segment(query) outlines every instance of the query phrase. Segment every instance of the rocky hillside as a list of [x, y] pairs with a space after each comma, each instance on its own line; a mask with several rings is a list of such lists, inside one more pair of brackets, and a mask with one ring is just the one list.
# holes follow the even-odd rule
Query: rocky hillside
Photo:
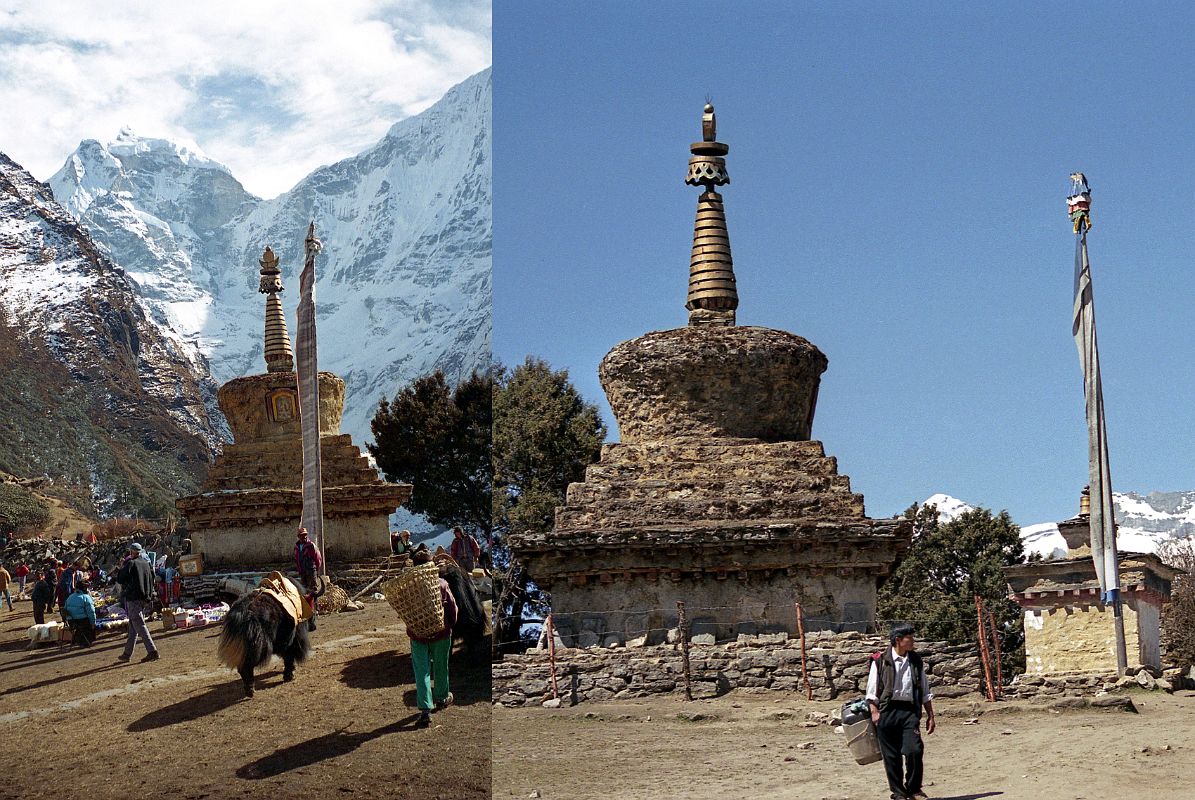
[[311, 218], [325, 247], [318, 261], [316, 295], [321, 369], [337, 372], [346, 382], [346, 411], [342, 428], [359, 443], [371, 438], [368, 424], [380, 399], [416, 377], [441, 368], [453, 382], [490, 363], [491, 121], [491, 77], [488, 69], [457, 86], [426, 111], [396, 124], [381, 141], [355, 157], [318, 169], [286, 193], [269, 201], [253, 196], [222, 166], [191, 147], [165, 140], [139, 137], [126, 130], [109, 145], [85, 140], [50, 181], [55, 195], [136, 282], [153, 322], [201, 370], [206, 361], [216, 382], [265, 371], [262, 353], [263, 301], [258, 291], [258, 259], [267, 244], [280, 256], [292, 335], [304, 234]]
[[173, 497], [195, 487], [222, 435], [203, 398], [211, 396], [215, 386], [197, 375], [194, 361], [147, 319], [128, 277], [103, 254], [83, 228], [53, 198], [48, 188], [0, 153], [0, 469], [20, 476], [47, 476], [88, 513], [161, 516], [173, 509]]

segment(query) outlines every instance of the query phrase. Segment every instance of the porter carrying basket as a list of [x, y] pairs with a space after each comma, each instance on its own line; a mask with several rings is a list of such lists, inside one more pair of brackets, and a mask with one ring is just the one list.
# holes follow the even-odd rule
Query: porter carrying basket
[[404, 621], [409, 635], [426, 638], [444, 629], [444, 609], [439, 586], [439, 567], [434, 563], [427, 563], [404, 570], [399, 576], [382, 584], [380, 588], [389, 603]]

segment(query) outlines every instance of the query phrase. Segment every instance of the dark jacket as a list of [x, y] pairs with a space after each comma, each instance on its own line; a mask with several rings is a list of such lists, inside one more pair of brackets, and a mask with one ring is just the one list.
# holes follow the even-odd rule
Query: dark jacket
[[[872, 655], [872, 659], [877, 662], [877, 693], [881, 713], [885, 712], [892, 701], [893, 688], [895, 684], [896, 674], [896, 667], [893, 660], [891, 648], [885, 648], [883, 652]], [[915, 651], [910, 651], [907, 655], [912, 672], [911, 678], [912, 686], [913, 702], [918, 717], [920, 717], [924, 700], [922, 693], [922, 679], [924, 667], [921, 656]]]
[[147, 602], [153, 595], [153, 575], [151, 566], [144, 558], [136, 557], [125, 562], [119, 569], [116, 579], [122, 588], [122, 596], [126, 600]]
[[44, 608], [53, 604], [54, 596], [54, 587], [49, 581], [44, 578], [36, 582], [31, 593], [31, 599], [35, 607], [40, 606]]

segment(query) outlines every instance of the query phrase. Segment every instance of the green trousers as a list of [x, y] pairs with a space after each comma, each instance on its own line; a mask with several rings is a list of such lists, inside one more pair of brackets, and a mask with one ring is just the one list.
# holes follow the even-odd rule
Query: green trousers
[[448, 636], [429, 644], [421, 643], [413, 640], [410, 642], [412, 663], [415, 679], [416, 699], [417, 707], [421, 710], [429, 711], [433, 709], [436, 702], [445, 700], [449, 692], [448, 663], [452, 645], [452, 637]]

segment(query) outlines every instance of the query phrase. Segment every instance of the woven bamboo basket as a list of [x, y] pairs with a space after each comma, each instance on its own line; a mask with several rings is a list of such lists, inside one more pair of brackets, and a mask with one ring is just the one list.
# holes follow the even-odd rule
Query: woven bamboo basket
[[434, 563], [428, 563], [405, 570], [397, 577], [382, 584], [379, 588], [389, 603], [404, 621], [409, 634], [425, 638], [444, 629], [444, 610], [439, 587], [439, 567]]

